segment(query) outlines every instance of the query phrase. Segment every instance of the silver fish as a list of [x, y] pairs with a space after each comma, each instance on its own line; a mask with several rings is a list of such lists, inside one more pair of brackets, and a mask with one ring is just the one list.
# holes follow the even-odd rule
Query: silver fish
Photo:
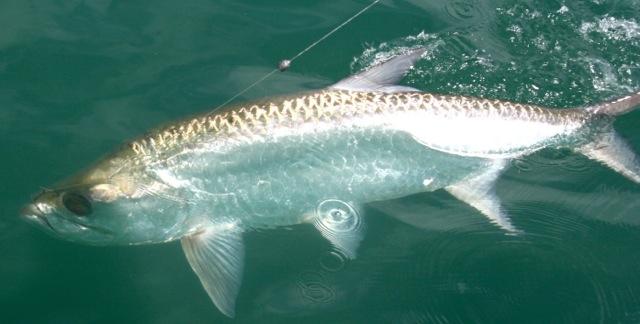
[[132, 141], [85, 171], [38, 195], [23, 211], [23, 216], [55, 236], [74, 241], [96, 245], [161, 243], [180, 240], [188, 261], [215, 305], [226, 315], [234, 316], [236, 297], [242, 281], [244, 252], [243, 233], [254, 229], [310, 223], [347, 258], [354, 258], [366, 228], [361, 204], [443, 189], [476, 209], [508, 233], [515, 234], [519, 232], [502, 209], [492, 187], [510, 160], [547, 147], [572, 149], [615, 170], [635, 182], [640, 183], [640, 163], [628, 145], [612, 129], [614, 117], [630, 111], [640, 103], [640, 92], [614, 101], [581, 108], [554, 109], [525, 104], [461, 96], [431, 94], [396, 84], [423, 54], [425, 49], [416, 49], [341, 81], [325, 89], [286, 96], [268, 98], [229, 107], [164, 126]]

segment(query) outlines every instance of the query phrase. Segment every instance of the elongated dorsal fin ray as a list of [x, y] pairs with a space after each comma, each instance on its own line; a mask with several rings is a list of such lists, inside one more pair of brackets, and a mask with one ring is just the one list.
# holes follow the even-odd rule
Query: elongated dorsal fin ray
[[600, 162], [631, 180], [640, 184], [640, 160], [625, 140], [618, 135], [615, 131], [611, 131], [603, 135], [595, 141], [577, 149], [577, 151], [590, 158]]
[[407, 72], [420, 58], [426, 50], [425, 48], [417, 48], [405, 54], [394, 57], [382, 63], [344, 79], [328, 88], [332, 89], [360, 91], [383, 91], [388, 92], [411, 91], [420, 91], [409, 87], [397, 87], [396, 85], [404, 76]]
[[328, 199], [319, 203], [313, 216], [313, 224], [328, 241], [340, 252], [349, 259], [355, 259], [357, 255], [357, 250], [365, 234], [365, 228], [359, 207], [352, 203], [334, 199]]
[[508, 216], [503, 210], [494, 188], [495, 183], [507, 164], [507, 160], [496, 160], [493, 165], [482, 173], [472, 176], [445, 188], [450, 193], [455, 197], [473, 207], [482, 213], [498, 226], [512, 234], [518, 234], [520, 231], [513, 226]]
[[244, 245], [242, 239], [242, 233], [236, 224], [223, 224], [210, 227], [199, 233], [181, 239], [182, 248], [189, 263], [201, 282], [212, 301], [222, 313], [230, 317], [235, 317], [235, 301], [241, 285], [244, 260]]

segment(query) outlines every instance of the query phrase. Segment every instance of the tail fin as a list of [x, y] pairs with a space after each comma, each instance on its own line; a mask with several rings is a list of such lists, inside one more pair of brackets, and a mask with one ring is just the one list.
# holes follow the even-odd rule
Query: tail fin
[[[615, 132], [612, 126], [609, 131], [602, 134], [594, 141], [577, 149], [578, 151], [591, 159], [598, 161], [635, 182], [640, 184], [640, 160], [626, 141]], [[640, 107], [640, 92], [638, 92], [610, 102], [601, 103], [587, 108], [587, 111], [593, 114], [598, 115], [618, 116], [629, 112]]]

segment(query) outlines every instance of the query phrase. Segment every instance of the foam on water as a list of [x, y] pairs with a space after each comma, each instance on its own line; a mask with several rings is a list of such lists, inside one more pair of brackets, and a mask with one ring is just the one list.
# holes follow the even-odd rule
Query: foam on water
[[589, 39], [591, 33], [599, 33], [603, 34], [608, 38], [614, 40], [630, 40], [640, 38], [640, 25], [633, 19], [620, 19], [608, 16], [600, 19], [594, 22], [583, 22], [579, 29], [585, 39]]

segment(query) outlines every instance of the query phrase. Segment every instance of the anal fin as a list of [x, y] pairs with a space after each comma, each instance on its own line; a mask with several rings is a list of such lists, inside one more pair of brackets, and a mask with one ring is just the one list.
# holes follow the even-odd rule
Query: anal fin
[[444, 188], [455, 197], [473, 207], [482, 213], [498, 226], [512, 234], [518, 234], [520, 231], [514, 227], [506, 213], [502, 209], [499, 199], [495, 193], [494, 184], [507, 164], [507, 160], [496, 160], [494, 164], [482, 173], [473, 176], [451, 185]]
[[615, 131], [611, 130], [593, 142], [579, 148], [576, 150], [589, 158], [600, 162], [631, 180], [640, 184], [640, 161], [629, 145]]
[[242, 279], [244, 260], [244, 245], [242, 239], [242, 232], [236, 224], [220, 224], [206, 228], [201, 232], [181, 239], [182, 248], [189, 263], [201, 282], [212, 301], [221, 312], [230, 317], [235, 317], [235, 303]]

